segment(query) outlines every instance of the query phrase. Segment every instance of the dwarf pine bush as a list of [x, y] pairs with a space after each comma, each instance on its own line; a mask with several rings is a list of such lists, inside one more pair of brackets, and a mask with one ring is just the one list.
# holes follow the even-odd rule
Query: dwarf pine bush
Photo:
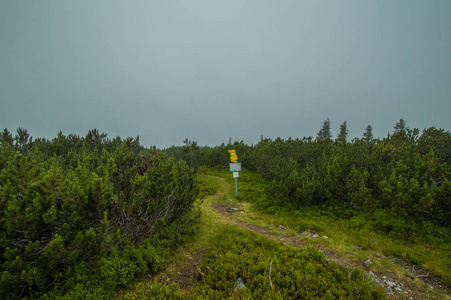
[[6, 129], [1, 136], [0, 161], [0, 294], [4, 298], [39, 297], [49, 293], [54, 296], [75, 295], [82, 298], [106, 296], [118, 286], [124, 284], [149, 269], [155, 271], [162, 267], [171, 247], [180, 241], [180, 237], [191, 221], [190, 210], [198, 192], [193, 170], [182, 161], [177, 162], [155, 151], [146, 151], [137, 140], [129, 139], [122, 141], [119, 137], [111, 141], [94, 129], [84, 137], [59, 135], [51, 141], [43, 140], [13, 139]]

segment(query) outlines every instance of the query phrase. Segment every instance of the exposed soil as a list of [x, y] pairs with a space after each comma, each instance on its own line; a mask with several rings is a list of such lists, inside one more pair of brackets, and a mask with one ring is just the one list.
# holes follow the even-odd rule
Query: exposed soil
[[[359, 268], [363, 269], [365, 274], [370, 277], [372, 281], [379, 285], [384, 286], [387, 296], [392, 299], [423, 299], [424, 291], [421, 291], [409, 282], [396, 276], [395, 274], [374, 272], [364, 266], [363, 262], [358, 263], [347, 258], [341, 256], [332, 250], [322, 245], [314, 245], [315, 248], [324, 253], [327, 259], [349, 268]], [[295, 236], [284, 234], [285, 228], [281, 226], [278, 227], [279, 233], [275, 234], [268, 229], [237, 220], [232, 215], [242, 212], [241, 205], [230, 205], [214, 203], [211, 206], [222, 215], [234, 220], [236, 224], [242, 228], [249, 230], [269, 238], [280, 240], [286, 245], [297, 247], [313, 247], [302, 237], [307, 236], [317, 238], [328, 238], [319, 236], [313, 232], [307, 231]], [[438, 289], [446, 292], [451, 289], [449, 285], [445, 284], [438, 278], [430, 274], [424, 277], [420, 276], [428, 273], [418, 267], [413, 265], [402, 259], [392, 257], [389, 259], [398, 264], [408, 271], [412, 273], [412, 280], [418, 278], [425, 282], [431, 289]], [[378, 255], [380, 258], [385, 256]]]
[[206, 253], [206, 250], [202, 250], [194, 253], [185, 253], [182, 261], [177, 262], [177, 266], [175, 271], [171, 274], [167, 274], [165, 273], [156, 275], [155, 278], [160, 282], [166, 283], [173, 282], [179, 285], [180, 289], [184, 291], [188, 290], [192, 287], [195, 282], [196, 273], [199, 272], [199, 266], [204, 254]]
[[175, 275], [172, 280], [179, 285], [182, 290], [189, 290], [193, 283], [194, 274], [197, 272], [200, 265], [201, 260], [206, 250], [201, 250], [203, 251], [198, 251], [192, 254], [185, 254], [186, 258], [185, 264], [181, 266]]

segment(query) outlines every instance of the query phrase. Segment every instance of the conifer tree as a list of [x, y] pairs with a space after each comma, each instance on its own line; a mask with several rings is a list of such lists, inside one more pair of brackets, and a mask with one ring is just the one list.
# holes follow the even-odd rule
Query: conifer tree
[[347, 127], [347, 123], [345, 120], [344, 122], [340, 127], [340, 131], [337, 137], [337, 141], [346, 141], [346, 140], [348, 133]]
[[330, 121], [328, 117], [324, 122], [322, 128], [318, 133], [317, 135], [317, 139], [320, 140], [330, 139], [332, 136], [330, 130]]
[[370, 124], [366, 127], [366, 131], [363, 133], [363, 137], [365, 141], [370, 142], [373, 138], [372, 127]]
[[[139, 154], [142, 147], [137, 139], [128, 138], [108, 151], [106, 145], [110, 143], [104, 134], [99, 134], [97, 130], [90, 131], [86, 140], [73, 136], [65, 137], [61, 132], [51, 141], [40, 140], [31, 141], [26, 130], [19, 128], [15, 139], [7, 129], [0, 133], [0, 297], [7, 294], [8, 298], [38, 298], [54, 288], [57, 293], [65, 293], [64, 285], [72, 286], [73, 280], [100, 281], [105, 293], [133, 278], [136, 274], [144, 272], [149, 267], [155, 270], [160, 267], [156, 257], [165, 253], [153, 247], [160, 242], [159, 234], [165, 234], [165, 247], [173, 245], [192, 221], [191, 211], [197, 192], [194, 170], [183, 161], [176, 162], [154, 151], [148, 155]], [[108, 269], [108, 284], [101, 274]], [[93, 272], [86, 273], [84, 268], [91, 268]]]
[[15, 142], [16, 150], [23, 150], [24, 147], [30, 142], [31, 142], [32, 138], [30, 140], [30, 137], [26, 129], [20, 128], [20, 126], [17, 130], [17, 133], [14, 138]]
[[13, 146], [14, 139], [13, 138], [11, 134], [7, 128], [6, 127], [0, 135], [0, 142], [2, 146], [7, 146], [5, 145]]
[[398, 133], [404, 131], [408, 129], [408, 127], [406, 127], [406, 122], [405, 120], [401, 118], [396, 124], [394, 127], [395, 130], [394, 133]]

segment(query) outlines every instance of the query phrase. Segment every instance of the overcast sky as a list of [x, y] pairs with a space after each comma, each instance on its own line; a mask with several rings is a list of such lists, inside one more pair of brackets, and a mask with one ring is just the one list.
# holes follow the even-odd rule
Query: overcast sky
[[338, 133], [340, 124], [347, 120], [350, 138], [361, 137], [367, 125], [371, 123], [376, 137], [385, 137], [400, 118], [405, 118], [409, 127], [422, 129], [433, 126], [451, 130], [451, 0], [429, 1], [400, 0], [372, 1], [230, 0], [92, 1], [30, 1], [0, 0], [0, 127], [15, 131], [19, 127], [26, 128], [33, 137], [54, 138], [59, 131], [84, 135], [94, 127], [112, 137], [139, 136], [143, 146], [155, 145], [160, 148], [183, 144], [185, 137], [202, 145], [215, 146], [232, 138], [249, 144], [258, 142], [261, 136], [272, 138], [315, 136], [329, 116], [334, 139]]

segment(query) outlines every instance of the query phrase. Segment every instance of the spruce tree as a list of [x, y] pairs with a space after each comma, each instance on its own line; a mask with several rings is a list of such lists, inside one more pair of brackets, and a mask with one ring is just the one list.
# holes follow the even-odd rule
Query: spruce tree
[[363, 138], [368, 142], [370, 142], [373, 138], [372, 127], [373, 126], [369, 125], [366, 127], [366, 131], [363, 134]]
[[408, 129], [408, 127], [406, 127], [406, 122], [405, 120], [401, 118], [396, 124], [394, 127], [395, 130], [394, 133], [398, 133], [404, 131]]
[[332, 136], [330, 130], [330, 121], [328, 117], [324, 122], [322, 128], [318, 133], [317, 135], [317, 139], [320, 140], [330, 139]]
[[348, 133], [347, 127], [347, 123], [345, 120], [344, 122], [340, 127], [340, 131], [337, 137], [337, 141], [346, 141], [346, 140]]

